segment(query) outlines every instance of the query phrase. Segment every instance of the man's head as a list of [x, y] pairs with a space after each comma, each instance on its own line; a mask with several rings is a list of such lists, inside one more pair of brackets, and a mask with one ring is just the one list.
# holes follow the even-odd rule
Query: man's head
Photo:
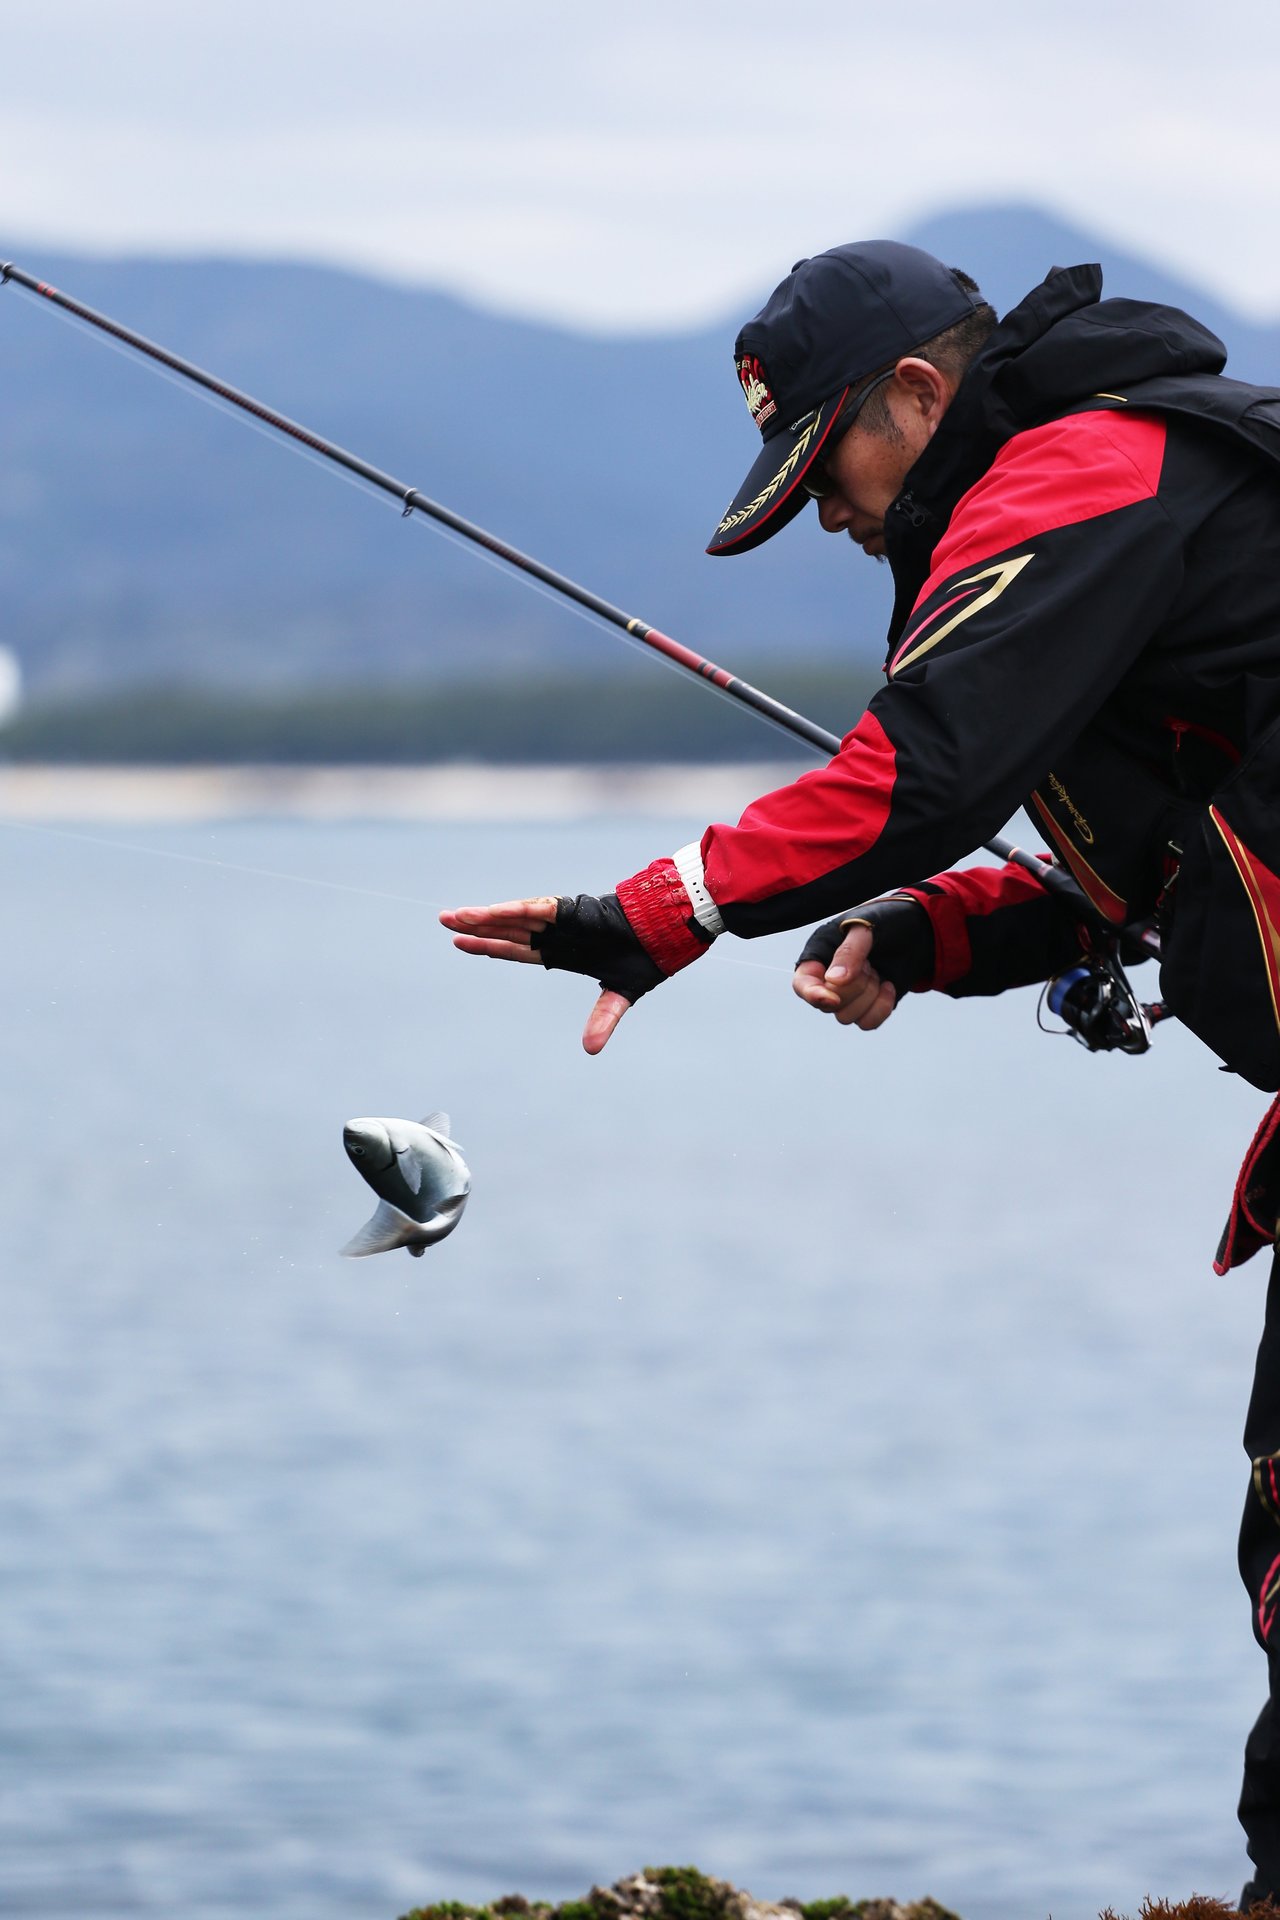
[[824, 529], [847, 533], [870, 554], [882, 552], [884, 514], [946, 411], [968, 365], [997, 322], [972, 280], [918, 249], [887, 240], [839, 247], [799, 263], [737, 337], [734, 360], [749, 408], [763, 438], [763, 448], [706, 550], [711, 554], [738, 553], [764, 542], [816, 495]]

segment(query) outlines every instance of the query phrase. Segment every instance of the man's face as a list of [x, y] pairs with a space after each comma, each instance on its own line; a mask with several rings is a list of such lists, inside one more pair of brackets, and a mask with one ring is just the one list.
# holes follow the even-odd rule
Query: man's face
[[860, 418], [846, 431], [823, 467], [831, 488], [817, 503], [820, 524], [827, 533], [844, 533], [870, 557], [883, 557], [885, 517], [910, 471], [933, 436], [952, 397], [953, 388], [945, 375], [925, 361], [905, 358], [882, 390], [893, 432], [867, 427]]

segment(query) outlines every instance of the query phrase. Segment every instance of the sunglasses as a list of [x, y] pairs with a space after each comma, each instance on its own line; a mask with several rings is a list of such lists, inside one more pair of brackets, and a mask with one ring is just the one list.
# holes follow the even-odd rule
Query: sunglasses
[[846, 400], [829, 430], [820, 455], [813, 461], [803, 477], [801, 484], [808, 495], [815, 499], [822, 499], [832, 492], [834, 484], [826, 468], [826, 462], [855, 421], [871, 394], [886, 381], [893, 377], [897, 367], [891, 367], [877, 375], [856, 393]]

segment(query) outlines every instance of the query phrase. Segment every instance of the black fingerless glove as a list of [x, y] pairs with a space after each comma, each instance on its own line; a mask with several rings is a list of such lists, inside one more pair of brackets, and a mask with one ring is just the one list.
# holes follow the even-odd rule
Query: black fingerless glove
[[868, 960], [883, 981], [891, 982], [898, 996], [930, 979], [935, 969], [935, 949], [933, 931], [927, 910], [916, 901], [899, 896], [862, 905], [814, 929], [796, 963], [819, 961], [826, 970], [853, 923], [865, 923], [873, 929], [873, 944]]
[[600, 897], [580, 895], [575, 898], [558, 897], [556, 919], [540, 934], [532, 935], [531, 943], [548, 969], [572, 971], [596, 979], [602, 989], [622, 994], [632, 1004], [668, 977], [646, 951], [623, 912], [615, 893]]

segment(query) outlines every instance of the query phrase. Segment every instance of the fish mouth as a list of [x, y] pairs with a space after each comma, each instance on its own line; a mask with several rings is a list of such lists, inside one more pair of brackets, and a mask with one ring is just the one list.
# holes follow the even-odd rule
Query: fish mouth
[[396, 1157], [385, 1128], [373, 1123], [354, 1121], [343, 1127], [343, 1144], [348, 1156], [363, 1173], [384, 1171], [393, 1165]]

